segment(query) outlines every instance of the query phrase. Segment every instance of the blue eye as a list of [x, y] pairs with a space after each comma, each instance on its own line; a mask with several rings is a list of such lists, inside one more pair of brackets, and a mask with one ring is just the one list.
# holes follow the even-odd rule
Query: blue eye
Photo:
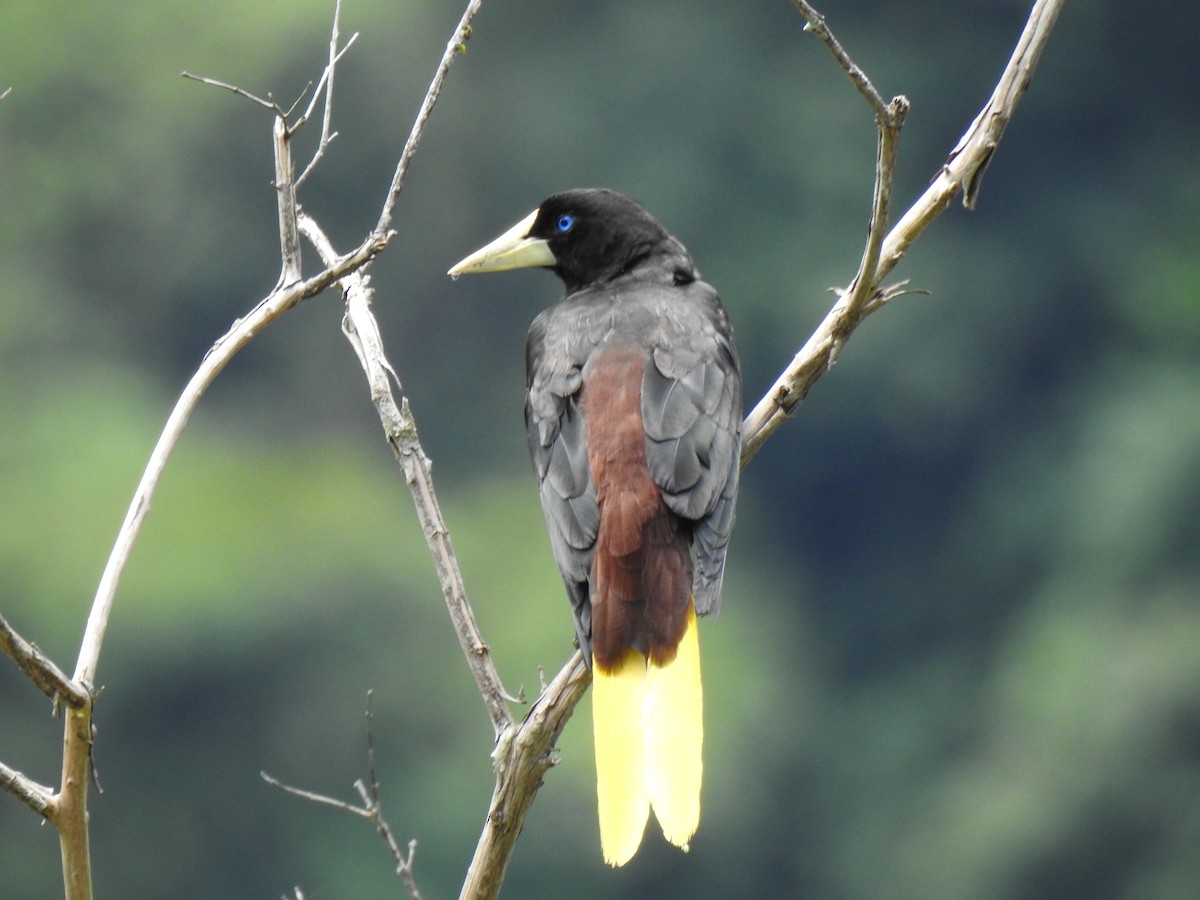
[[556, 222], [556, 228], [561, 233], [565, 233], [571, 230], [575, 223], [575, 217], [569, 214], [564, 214], [559, 217]]

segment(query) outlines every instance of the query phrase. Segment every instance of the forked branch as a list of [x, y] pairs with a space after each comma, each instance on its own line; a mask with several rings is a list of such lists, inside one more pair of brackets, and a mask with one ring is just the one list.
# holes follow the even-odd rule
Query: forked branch
[[[487, 645], [481, 635], [465, 590], [465, 586], [434, 488], [430, 462], [420, 443], [415, 421], [406, 397], [397, 402], [392, 388], [400, 389], [399, 379], [386, 357], [378, 324], [371, 309], [373, 289], [364, 273], [349, 273], [340, 283], [346, 303], [343, 330], [360, 361], [387, 440], [404, 473], [442, 587], [443, 597], [470, 669], [475, 679], [497, 737], [513, 724], [513, 719], [507, 704], [512, 699], [504, 689]], [[299, 228], [324, 260], [336, 259], [337, 255], [325, 234], [311, 217], [302, 214]]]
[[[302, 278], [296, 217], [295, 184], [289, 152], [291, 133], [286, 122], [295, 108], [284, 110], [271, 98], [264, 100], [234, 85], [189, 75], [195, 79], [226, 88], [271, 110], [274, 115], [278, 169], [276, 173], [283, 268], [278, 286], [211, 347], [176, 403], [153, 450], [117, 536], [93, 600], [72, 678], [67, 679], [7, 629], [4, 646], [43, 691], [50, 687], [66, 706], [62, 778], [58, 792], [51, 794], [6, 766], [0, 784], [35, 809], [41, 809], [57, 828], [60, 837], [65, 890], [68, 900], [89, 900], [92, 896], [88, 830], [87, 798], [93, 734], [91, 694], [102, 647], [121, 577], [162, 475], [187, 422], [203, 394], [229, 361], [260, 331], [303, 300], [317, 295], [346, 275], [361, 268], [386, 247], [392, 236], [389, 231], [373, 230], [356, 249], [329, 262], [323, 271], [307, 279]], [[322, 83], [327, 93], [332, 82], [332, 69], [342, 51], [333, 52]]]
[[928, 188], [892, 227], [887, 218], [894, 176], [895, 143], [908, 101], [897, 96], [881, 114], [879, 93], [832, 35], [823, 17], [802, 0], [791, 0], [807, 19], [809, 29], [820, 36], [871, 106], [879, 127], [876, 179], [870, 231], [858, 272], [848, 288], [839, 290], [839, 298], [820, 325], [746, 419], [743, 428], [743, 466], [797, 408], [817, 380], [833, 366], [842, 345], [862, 320], [897, 292], [898, 286], [884, 287], [883, 282], [908, 249], [961, 190], [967, 207], [974, 206], [983, 172], [1032, 77], [1064, 0], [1036, 0], [1008, 63], [992, 95], [954, 148]]
[[[371, 704], [372, 692], [368, 691], [366, 717], [369, 786], [360, 779], [353, 784], [362, 803], [358, 805], [329, 796], [291, 786], [264, 772], [259, 773], [264, 781], [284, 792], [318, 804], [332, 807], [370, 821], [388, 846], [396, 866], [396, 873], [402, 880], [411, 900], [422, 900], [413, 870], [417, 842], [414, 838], [408, 842], [407, 853], [401, 848], [390, 825], [383, 813], [376, 772], [373, 716]], [[304, 895], [298, 886], [295, 890], [295, 897], [300, 898]]]

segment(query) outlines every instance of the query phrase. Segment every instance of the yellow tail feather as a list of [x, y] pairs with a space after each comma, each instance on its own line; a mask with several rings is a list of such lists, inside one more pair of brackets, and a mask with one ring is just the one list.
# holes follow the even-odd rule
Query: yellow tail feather
[[703, 733], [702, 697], [696, 615], [689, 603], [687, 626], [674, 660], [662, 667], [649, 663], [641, 653], [630, 649], [611, 672], [594, 667], [593, 712], [601, 843], [604, 860], [612, 866], [622, 866], [637, 852], [651, 807], [668, 841], [685, 850], [699, 823]]
[[699, 825], [703, 735], [702, 712], [702, 692], [695, 610], [689, 605], [687, 626], [674, 660], [661, 669], [652, 663], [648, 667], [644, 717], [646, 787], [653, 810], [667, 840], [687, 852], [689, 841]]
[[630, 648], [612, 671], [606, 672], [594, 666], [593, 699], [593, 715], [600, 831], [603, 857], [611, 866], [624, 865], [636, 852], [640, 844], [651, 805], [646, 788], [642, 716], [646, 690], [646, 662], [644, 656]]

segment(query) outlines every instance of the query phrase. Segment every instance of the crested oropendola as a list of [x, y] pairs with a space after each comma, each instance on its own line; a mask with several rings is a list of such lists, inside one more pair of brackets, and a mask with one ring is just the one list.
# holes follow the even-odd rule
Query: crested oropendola
[[554, 194], [508, 231], [451, 268], [450, 275], [530, 267], [548, 267], [565, 283], [566, 297], [536, 317], [527, 339], [527, 435], [552, 548], [571, 602], [578, 644], [594, 675], [593, 702], [601, 844], [605, 861], [618, 867], [635, 855], [652, 808], [668, 840], [686, 850], [698, 825], [702, 762], [702, 701], [696, 618], [718, 610], [738, 485], [741, 418], [741, 375], [730, 322], [715, 288], [702, 281], [688, 250], [637, 202], [611, 190], [583, 189]]

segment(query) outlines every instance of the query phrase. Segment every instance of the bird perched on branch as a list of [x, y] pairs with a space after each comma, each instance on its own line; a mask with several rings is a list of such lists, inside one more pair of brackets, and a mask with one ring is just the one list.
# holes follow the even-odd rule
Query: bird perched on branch
[[703, 724], [696, 616], [717, 612], [738, 486], [742, 383], [730, 321], [714, 288], [702, 280], [687, 249], [638, 203], [612, 190], [584, 189], [555, 194], [504, 234], [452, 267], [450, 275], [531, 267], [549, 267], [564, 283], [567, 296], [535, 318], [527, 339], [527, 435], [552, 548], [571, 603], [579, 646], [593, 673], [593, 713], [602, 853], [607, 863], [623, 866], [638, 850], [651, 808], [669, 841], [685, 850], [699, 823]]

